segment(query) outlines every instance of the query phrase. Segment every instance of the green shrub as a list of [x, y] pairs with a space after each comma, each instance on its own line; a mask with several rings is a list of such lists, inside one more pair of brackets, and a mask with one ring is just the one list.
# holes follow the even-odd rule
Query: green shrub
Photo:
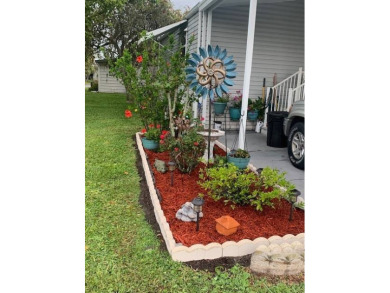
[[223, 199], [225, 204], [232, 203], [230, 207], [234, 208], [236, 204], [241, 205], [250, 204], [251, 186], [257, 182], [257, 177], [255, 173], [244, 171], [240, 173], [239, 168], [232, 164], [227, 164], [227, 166], [210, 168], [206, 170], [201, 170], [200, 176], [199, 176], [202, 181], [197, 183], [206, 190], [207, 190], [210, 197], [216, 201], [222, 199]]
[[170, 134], [166, 135], [160, 142], [160, 148], [162, 151], [169, 150], [172, 158], [173, 158], [179, 170], [184, 173], [189, 173], [198, 165], [200, 157], [202, 156], [206, 147], [205, 141], [201, 135], [197, 134], [196, 129], [192, 128], [182, 133], [182, 135], [176, 139]]
[[89, 89], [87, 90], [92, 91], [98, 91], [98, 81], [95, 80], [91, 82], [91, 85]]
[[240, 171], [234, 164], [228, 164], [225, 166], [217, 165], [216, 167], [205, 170], [201, 170], [199, 185], [207, 191], [209, 196], [216, 201], [222, 199], [225, 204], [231, 203], [231, 209], [238, 205], [253, 205], [257, 210], [262, 211], [264, 205], [273, 206], [272, 200], [279, 199], [295, 187], [285, 179], [285, 173], [281, 173], [276, 169], [272, 169], [268, 167], [264, 168], [259, 177], [254, 173], [247, 170]]

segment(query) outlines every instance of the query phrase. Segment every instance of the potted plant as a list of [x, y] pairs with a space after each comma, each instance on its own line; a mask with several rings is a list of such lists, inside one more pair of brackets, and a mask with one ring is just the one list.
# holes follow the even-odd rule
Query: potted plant
[[149, 128], [146, 132], [146, 128], [141, 131], [143, 134], [142, 143], [144, 148], [150, 150], [155, 150], [157, 149], [159, 145], [160, 135], [161, 135], [160, 130], [159, 128], [149, 127]]
[[236, 91], [237, 95], [235, 96], [231, 102], [231, 105], [229, 109], [229, 112], [231, 120], [236, 121], [240, 120], [241, 114], [242, 94], [241, 91]]
[[213, 103], [214, 107], [214, 112], [216, 115], [220, 115], [224, 113], [228, 102], [229, 102], [230, 98], [229, 94], [225, 94], [225, 93], [221, 96], [223, 97], [217, 97], [214, 101]]
[[257, 106], [256, 104], [258, 100], [255, 101], [251, 99], [249, 99], [248, 102], [248, 109], [247, 116], [248, 120], [253, 121], [257, 120], [259, 112], [256, 106]]
[[250, 156], [247, 150], [239, 149], [235, 151], [231, 151], [228, 155], [228, 163], [231, 163], [238, 167], [240, 169], [245, 169], [249, 163], [250, 159]]

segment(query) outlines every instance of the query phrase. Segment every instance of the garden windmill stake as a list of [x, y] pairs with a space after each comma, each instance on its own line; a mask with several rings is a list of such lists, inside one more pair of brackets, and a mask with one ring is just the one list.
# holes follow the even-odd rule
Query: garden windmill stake
[[194, 90], [196, 95], [201, 96], [205, 99], [207, 95], [209, 98], [209, 116], [208, 155], [207, 168], [209, 165], [210, 156], [211, 124], [211, 103], [214, 99], [214, 91], [217, 96], [222, 97], [223, 92], [228, 93], [228, 86], [233, 86], [234, 82], [230, 79], [236, 78], [236, 74], [235, 70], [237, 65], [234, 63], [233, 56], [227, 57], [227, 49], [221, 50], [218, 45], [213, 49], [212, 45], [208, 45], [207, 50], [203, 48], [199, 47], [199, 54], [191, 53], [192, 57], [186, 61], [190, 66], [185, 69], [186, 75], [186, 81], [190, 83], [190, 88]]

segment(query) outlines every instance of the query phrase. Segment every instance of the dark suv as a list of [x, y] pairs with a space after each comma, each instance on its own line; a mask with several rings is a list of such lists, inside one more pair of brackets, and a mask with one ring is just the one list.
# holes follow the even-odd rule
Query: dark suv
[[304, 100], [302, 101], [296, 101], [288, 115], [288, 117], [284, 119], [283, 128], [284, 133], [288, 139], [287, 145], [289, 158], [292, 164], [296, 167], [303, 170], [304, 168], [304, 155], [305, 157], [304, 148]]

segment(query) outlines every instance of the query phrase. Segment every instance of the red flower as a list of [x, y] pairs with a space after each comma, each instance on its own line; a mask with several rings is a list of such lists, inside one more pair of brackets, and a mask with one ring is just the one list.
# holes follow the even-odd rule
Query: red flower
[[140, 63], [143, 61], [143, 57], [141, 55], [137, 57], [136, 60], [139, 64]]
[[180, 150], [176, 147], [175, 149], [174, 147], [174, 151], [177, 152]]
[[131, 111], [127, 109], [126, 111], [125, 109], [125, 117], [128, 118], [132, 117], [132, 115]]
[[159, 124], [155, 127], [158, 129], [162, 128], [161, 127], [161, 125]]
[[141, 132], [142, 133], [146, 133], [146, 129], [142, 129]]
[[154, 125], [153, 124], [149, 124], [150, 129], [151, 128], [154, 128]]
[[200, 144], [198, 142], [194, 142], [194, 145], [197, 146]]
[[162, 140], [166, 137], [164, 135], [160, 135], [160, 139]]
[[160, 144], [164, 144], [164, 140], [160, 140]]
[[164, 136], [169, 132], [167, 130], [163, 130], [162, 132], [162, 136], [163, 134]]
[[201, 117], [201, 121], [204, 121], [206, 119], [203, 117]]

